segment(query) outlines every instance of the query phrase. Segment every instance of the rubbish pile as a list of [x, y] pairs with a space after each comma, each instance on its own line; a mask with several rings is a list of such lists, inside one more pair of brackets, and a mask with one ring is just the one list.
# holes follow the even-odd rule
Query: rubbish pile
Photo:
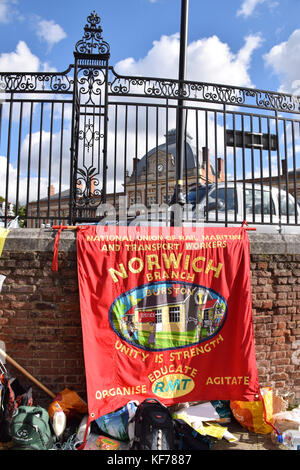
[[215, 442], [223, 439], [230, 444], [238, 443], [238, 438], [229, 431], [228, 426], [232, 421], [236, 421], [244, 428], [254, 433], [269, 434], [272, 442], [283, 449], [300, 450], [300, 405], [288, 411], [288, 402], [273, 393], [272, 389], [267, 387], [261, 390], [262, 399], [254, 402], [228, 401], [211, 401], [192, 403], [183, 403], [167, 407], [155, 398], [148, 398], [140, 402], [131, 400], [122, 408], [100, 417], [89, 423], [87, 405], [75, 391], [66, 388], [52, 399], [47, 410], [34, 402], [31, 388], [25, 389], [17, 379], [9, 376], [0, 360], [0, 450], [7, 450], [158, 450], [171, 451], [213, 450]]

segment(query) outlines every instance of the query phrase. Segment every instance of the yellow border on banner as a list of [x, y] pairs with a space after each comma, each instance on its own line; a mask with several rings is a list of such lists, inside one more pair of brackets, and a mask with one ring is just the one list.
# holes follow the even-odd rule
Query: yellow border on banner
[[0, 257], [1, 257], [5, 242], [7, 236], [9, 232], [9, 229], [1, 228], [0, 229]]

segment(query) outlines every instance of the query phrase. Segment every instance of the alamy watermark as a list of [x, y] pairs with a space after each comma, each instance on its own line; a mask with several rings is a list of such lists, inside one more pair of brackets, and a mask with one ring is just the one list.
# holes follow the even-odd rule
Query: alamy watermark
[[171, 224], [175, 226], [181, 226], [186, 222], [193, 224], [203, 224], [203, 213], [201, 213], [201, 207], [187, 203], [182, 205], [178, 203], [169, 205], [165, 203], [161, 204], [153, 204], [148, 207], [142, 203], [136, 203], [128, 206], [128, 196], [119, 196], [117, 206], [110, 203], [101, 203], [96, 210], [96, 217], [99, 217], [98, 225], [125, 225], [128, 223], [133, 226], [142, 226], [140, 225], [155, 226], [158, 222], [162, 226], [170, 226]]

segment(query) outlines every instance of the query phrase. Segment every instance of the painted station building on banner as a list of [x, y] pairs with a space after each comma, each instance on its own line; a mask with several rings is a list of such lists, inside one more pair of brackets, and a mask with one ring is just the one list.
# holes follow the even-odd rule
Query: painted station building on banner
[[220, 298], [214, 298], [208, 289], [204, 287], [185, 286], [176, 284], [168, 286], [162, 284], [158, 286], [149, 285], [145, 296], [141, 299], [136, 299], [133, 304], [124, 317], [124, 322], [132, 340], [144, 346], [158, 344], [163, 347], [171, 347], [175, 344], [184, 346], [210, 336], [221, 326], [226, 309], [224, 301]]

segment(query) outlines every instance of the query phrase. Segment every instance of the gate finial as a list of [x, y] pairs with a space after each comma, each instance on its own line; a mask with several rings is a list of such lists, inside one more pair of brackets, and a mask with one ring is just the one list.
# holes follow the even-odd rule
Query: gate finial
[[102, 57], [100, 58], [108, 58], [110, 54], [110, 48], [108, 43], [103, 40], [102, 33], [102, 28], [100, 24], [101, 20], [100, 16], [94, 10], [87, 18], [87, 23], [84, 28], [84, 34], [81, 40], [76, 43], [74, 55], [80, 57], [90, 55], [97, 55]]

